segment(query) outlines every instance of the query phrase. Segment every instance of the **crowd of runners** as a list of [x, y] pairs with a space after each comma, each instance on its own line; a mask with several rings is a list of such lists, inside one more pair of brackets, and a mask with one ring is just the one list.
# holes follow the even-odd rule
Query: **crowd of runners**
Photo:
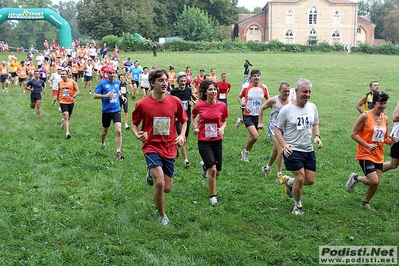
[[[31, 49], [22, 60], [9, 51], [8, 62], [2, 61], [0, 68], [3, 93], [8, 93], [10, 84], [20, 88], [21, 92], [30, 91], [30, 107], [36, 110], [36, 118], [40, 119], [41, 107], [41, 93], [46, 93], [47, 83], [51, 89], [53, 98], [52, 105], [57, 106], [62, 114], [61, 126], [67, 139], [71, 138], [69, 121], [73, 112], [75, 98], [82, 93], [93, 94], [94, 99], [102, 99], [102, 115], [101, 148], [105, 148], [107, 135], [112, 121], [115, 129], [116, 156], [119, 160], [125, 158], [122, 152], [122, 128], [129, 129], [138, 140], [142, 141], [142, 148], [148, 170], [146, 178], [148, 185], [154, 185], [154, 201], [160, 217], [159, 222], [166, 227], [170, 222], [165, 212], [165, 193], [172, 191], [175, 159], [181, 154], [185, 168], [191, 167], [186, 146], [190, 130], [198, 139], [198, 149], [202, 160], [200, 164], [202, 176], [208, 180], [210, 205], [218, 204], [216, 178], [222, 171], [223, 148], [222, 143], [228, 115], [228, 95], [231, 89], [226, 72], [217, 77], [215, 68], [209, 69], [209, 74], [202, 68], [196, 76], [189, 66], [176, 73], [172, 65], [167, 70], [159, 68], [155, 65], [142, 67], [139, 61], [126, 57], [120, 59], [118, 46], [110, 50], [105, 42], [100, 48], [93, 43], [80, 46], [77, 42], [73, 48], [63, 49], [54, 42], [50, 45], [45, 41], [42, 50]], [[323, 147], [317, 107], [309, 101], [312, 91], [312, 83], [308, 79], [298, 78], [293, 89], [287, 81], [280, 84], [278, 95], [270, 96], [267, 86], [261, 82], [261, 70], [251, 69], [252, 64], [245, 59], [243, 84], [237, 100], [242, 112], [242, 117], [237, 118], [236, 129], [244, 123], [249, 135], [240, 157], [244, 163], [249, 162], [251, 149], [259, 138], [259, 131], [266, 128], [273, 145], [269, 160], [261, 169], [267, 177], [271, 176], [273, 162], [277, 163], [276, 182], [284, 185], [284, 193], [294, 200], [293, 214], [300, 215], [304, 213], [302, 202], [303, 186], [314, 184], [316, 174], [316, 160], [313, 141], [319, 149]], [[369, 186], [362, 206], [370, 209], [370, 201], [377, 189], [382, 172], [396, 168], [399, 163], [398, 133], [399, 129], [399, 107], [395, 108], [393, 133], [388, 135], [388, 120], [384, 112], [389, 95], [378, 91], [378, 82], [370, 82], [370, 91], [360, 99], [356, 107], [361, 113], [350, 136], [358, 143], [357, 157], [365, 176], [351, 174], [345, 188], [351, 193], [357, 183], [361, 182]], [[383, 163], [383, 144], [392, 144], [390, 161]], [[271, 108], [269, 122], [267, 128], [263, 122], [264, 110]], [[137, 100], [132, 115], [133, 119], [129, 121], [129, 100]], [[286, 169], [292, 173], [292, 177], [283, 174], [283, 161]], [[93, 80], [100, 82], [93, 89]], [[79, 89], [78, 83], [85, 87]]]

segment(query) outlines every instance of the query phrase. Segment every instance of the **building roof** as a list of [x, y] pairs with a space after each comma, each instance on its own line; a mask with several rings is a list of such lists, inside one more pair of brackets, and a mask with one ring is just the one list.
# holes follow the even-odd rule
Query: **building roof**
[[375, 28], [376, 26], [377, 25], [373, 23], [368, 16], [362, 15], [360, 16], [358, 16], [358, 23], [363, 23], [371, 26]]
[[[355, 1], [347, 0], [324, 0], [332, 4], [352, 4], [356, 3]], [[269, 0], [268, 3], [297, 3], [303, 0]]]
[[238, 14], [238, 19], [237, 24], [241, 24], [247, 22], [245, 21], [256, 19], [258, 17], [265, 16], [265, 12], [260, 12], [262, 13], [254, 14]]

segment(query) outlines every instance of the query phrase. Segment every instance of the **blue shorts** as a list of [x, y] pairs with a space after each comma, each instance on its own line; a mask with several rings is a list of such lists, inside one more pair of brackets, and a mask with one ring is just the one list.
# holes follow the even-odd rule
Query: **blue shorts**
[[315, 151], [309, 152], [302, 152], [293, 150], [291, 155], [289, 157], [283, 156], [284, 158], [284, 162], [287, 170], [290, 171], [295, 171], [299, 170], [303, 168], [314, 172], [316, 171], [316, 158], [314, 152]]
[[144, 154], [147, 165], [147, 169], [149, 170], [155, 167], [160, 166], [162, 169], [165, 175], [170, 177], [173, 178], [174, 174], [174, 165], [175, 159], [171, 159], [160, 157], [158, 154], [154, 153], [146, 153], [148, 154]]
[[253, 116], [243, 115], [243, 120], [246, 127], [253, 126], [255, 126], [256, 130], [258, 130], [258, 120], [259, 116]]

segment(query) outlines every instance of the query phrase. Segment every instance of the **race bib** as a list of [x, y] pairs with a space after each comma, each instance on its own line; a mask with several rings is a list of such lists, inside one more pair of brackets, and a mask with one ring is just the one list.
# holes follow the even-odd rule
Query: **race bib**
[[168, 117], [154, 117], [153, 126], [153, 134], [156, 135], [166, 135], [166, 136], [170, 135], [170, 118]]
[[189, 105], [188, 101], [182, 101], [182, 104], [184, 108], [184, 110], [187, 110], [188, 109], [188, 105]]
[[384, 137], [386, 128], [383, 126], [374, 126], [374, 130], [372, 138], [373, 143], [374, 142], [384, 142]]
[[217, 124], [215, 123], [206, 123], [205, 126], [205, 137], [210, 138], [218, 137], [217, 136]]
[[308, 115], [304, 114], [305, 115], [297, 115], [296, 118], [296, 126], [297, 130], [302, 130], [309, 127], [309, 119]]
[[226, 94], [224, 93], [220, 93], [219, 95], [219, 99], [226, 99]]
[[64, 97], [69, 97], [70, 96], [70, 92], [69, 89], [64, 89], [62, 90], [63, 96]]
[[118, 101], [118, 96], [119, 98], [118, 94], [114, 91], [113, 90], [113, 95], [111, 99], [110, 98], [110, 103], [117, 103]]

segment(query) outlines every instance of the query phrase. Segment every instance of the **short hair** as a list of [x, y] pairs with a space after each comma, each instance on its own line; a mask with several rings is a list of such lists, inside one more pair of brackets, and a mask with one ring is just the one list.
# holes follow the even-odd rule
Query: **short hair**
[[312, 86], [312, 84], [308, 79], [304, 78], [299, 78], [296, 80], [295, 87], [296, 89], [300, 89], [302, 86], [303, 85], [308, 85]]
[[217, 83], [211, 80], [205, 80], [201, 82], [198, 87], [199, 97], [202, 99], [200, 100], [206, 101], [207, 99], [207, 97], [206, 92], [210, 85], [214, 85], [214, 86], [218, 91], [219, 89]]
[[251, 77], [257, 74], [261, 75], [261, 73], [259, 69], [253, 69], [250, 73], [250, 75]]
[[176, 75], [176, 81], [179, 82], [179, 79], [182, 77], [186, 77], [187, 76], [185, 72], [178, 72]]
[[221, 75], [222, 78], [223, 75], [227, 75], [224, 71]]
[[369, 85], [369, 87], [371, 87], [373, 83], [379, 82], [375, 80], [373, 81], [371, 81]]
[[383, 91], [379, 92], [381, 91], [377, 91], [373, 93], [372, 103], [375, 104], [377, 102], [387, 102], [389, 98], [389, 95]]
[[151, 90], [153, 88], [152, 83], [154, 83], [156, 79], [160, 77], [164, 74], [165, 74], [168, 79], [168, 76], [169, 78], [168, 73], [165, 69], [155, 69], [151, 71], [149, 75], [149, 81], [151, 86]]
[[279, 86], [279, 90], [282, 89], [283, 86], [287, 86], [290, 87], [290, 84], [287, 82], [281, 82]]

